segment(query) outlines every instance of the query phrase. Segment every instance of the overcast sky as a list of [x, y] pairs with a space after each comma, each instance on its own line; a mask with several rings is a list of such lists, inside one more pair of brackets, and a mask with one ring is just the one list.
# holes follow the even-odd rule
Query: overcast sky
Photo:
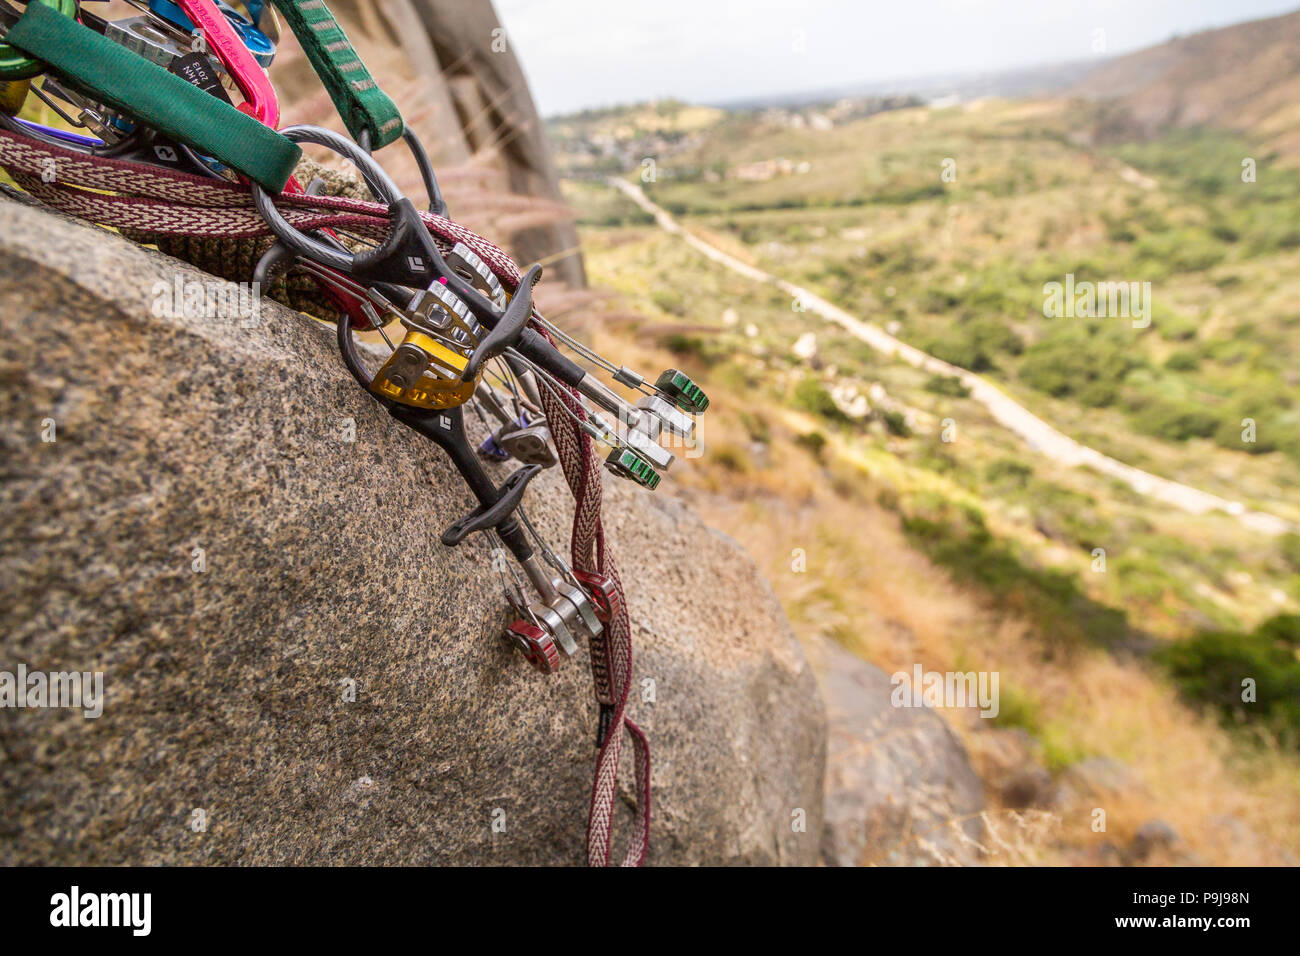
[[719, 102], [755, 96], [953, 72], [994, 70], [1071, 61], [1092, 56], [1095, 31], [1102, 30], [1107, 53], [1126, 52], [1197, 30], [1287, 12], [1300, 6], [1300, 0], [493, 0], [527, 75], [540, 111], [546, 116], [583, 108], [672, 96], [692, 102]]

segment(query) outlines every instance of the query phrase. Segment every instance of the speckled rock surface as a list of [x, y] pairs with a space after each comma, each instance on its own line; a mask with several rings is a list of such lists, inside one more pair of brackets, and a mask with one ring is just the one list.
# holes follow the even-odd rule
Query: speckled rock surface
[[[98, 720], [70, 710], [0, 710], [0, 863], [578, 864], [582, 861], [596, 717], [585, 648], [551, 679], [540, 676], [499, 640], [505, 604], [478, 541], [446, 550], [436, 536], [472, 502], [440, 451], [397, 425], [349, 379], [334, 351], [331, 330], [268, 302], [251, 329], [237, 319], [155, 317], [156, 285], [202, 274], [109, 234], [0, 198], [0, 669], [104, 671], [106, 707]], [[814, 677], [775, 600], [749, 558], [680, 505], [607, 477], [606, 514], [627, 585], [637, 653], [634, 716], [650, 733], [654, 756], [653, 863], [811, 863], [818, 860], [826, 721]], [[528, 494], [531, 514], [556, 546], [566, 545], [571, 502], [556, 469], [535, 481]], [[56, 441], [41, 441], [45, 419], [54, 419]]]
[[892, 685], [888, 673], [828, 642], [813, 654], [814, 668], [822, 683], [829, 721], [823, 859], [829, 865], [971, 865], [981, 861], [978, 842], [983, 836], [984, 791], [961, 742], [938, 714], [928, 709], [893, 707], [890, 700]]

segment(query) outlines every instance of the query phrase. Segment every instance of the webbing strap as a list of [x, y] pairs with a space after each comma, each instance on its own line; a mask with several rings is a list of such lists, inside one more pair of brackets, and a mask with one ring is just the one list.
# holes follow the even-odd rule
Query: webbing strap
[[53, 67], [68, 82], [99, 101], [116, 108], [240, 172], [276, 193], [283, 189], [302, 155], [300, 147], [246, 114], [139, 55], [42, 4], [29, 4], [21, 18], [6, 36], [7, 42]]
[[339, 24], [323, 0], [271, 0], [285, 19], [329, 94], [351, 135], [360, 142], [362, 131], [368, 134], [370, 150], [379, 149], [400, 137], [404, 130], [402, 117], [394, 102], [380, 89]]
[[[249, 192], [231, 183], [81, 153], [0, 130], [0, 165], [30, 194], [68, 213], [102, 224], [163, 235], [244, 239], [269, 236], [270, 231], [253, 207]], [[626, 712], [633, 680], [631, 631], [626, 600], [619, 600], [620, 611], [591, 645], [591, 664], [602, 726], [588, 817], [587, 854], [589, 864], [600, 866], [610, 863], [618, 798], [618, 773], [625, 732], [631, 743], [637, 808], [623, 866], [643, 864], [648, 852], [651, 808], [651, 760], [647, 736]], [[570, 553], [574, 568], [606, 574], [623, 595], [617, 565], [607, 543], [602, 518], [602, 468], [589, 436], [576, 423], [586, 415], [581, 401], [569, 386], [544, 389], [541, 397], [564, 473], [576, 501]], [[380, 241], [392, 226], [386, 206], [358, 199], [287, 194], [279, 200], [284, 216], [300, 231], [336, 226]], [[510, 290], [517, 287], [523, 276], [506, 252], [454, 222], [427, 212], [420, 216], [445, 256], [456, 241], [468, 244]], [[54, 161], [59, 175], [49, 184], [41, 174]]]
[[[626, 712], [633, 680], [631, 628], [626, 600], [620, 600], [619, 612], [590, 644], [594, 689], [600, 712], [599, 748], [588, 817], [587, 852], [589, 865], [604, 866], [610, 864], [618, 793], [618, 776], [625, 731], [632, 742], [636, 800], [633, 830], [621, 866], [640, 866], [648, 853], [651, 809], [651, 759], [647, 736]], [[621, 597], [623, 590], [616, 563], [606, 541], [602, 516], [602, 471], [600, 459], [595, 453], [590, 436], [577, 425], [586, 419], [585, 409], [572, 388], [544, 389], [541, 398], [564, 474], [576, 502], [571, 538], [571, 559], [575, 569], [598, 572], [610, 578]]]

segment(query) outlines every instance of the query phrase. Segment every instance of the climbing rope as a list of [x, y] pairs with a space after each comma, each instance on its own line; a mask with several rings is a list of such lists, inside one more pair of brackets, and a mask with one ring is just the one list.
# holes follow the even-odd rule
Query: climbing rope
[[[708, 398], [683, 372], [669, 368], [654, 381], [609, 360], [547, 321], [532, 305], [541, 265], [522, 271], [505, 251], [450, 219], [426, 151], [367, 70], [323, 0], [272, 0], [302, 45], [353, 138], [314, 126], [278, 127], [279, 105], [264, 68], [274, 60], [272, 8], [256, 0], [239, 9], [218, 0], [129, 0], [141, 15], [116, 22], [100, 18], [72, 0], [35, 0], [20, 7], [0, 0], [0, 165], [33, 200], [183, 256], [221, 276], [261, 281], [287, 302], [335, 325], [340, 359], [357, 382], [391, 417], [439, 445], [456, 467], [478, 505], [442, 532], [441, 543], [452, 548], [474, 533], [514, 562], [496, 566], [506, 602], [517, 615], [503, 635], [537, 670], [549, 674], [587, 642], [598, 709], [597, 752], [587, 827], [587, 860], [601, 867], [612, 862], [620, 761], [626, 739], [632, 742], [636, 811], [623, 865], [641, 865], [648, 853], [651, 805], [649, 740], [626, 711], [634, 678], [629, 606], [601, 517], [605, 470], [653, 490], [674, 459], [660, 436], [690, 436]], [[549, 548], [521, 505], [534, 476], [558, 462], [575, 502], [568, 561]], [[429, 208], [417, 210], [371, 153], [401, 138], [420, 166]], [[326, 147], [356, 166], [367, 194], [328, 195], [330, 175], [301, 160], [303, 143]], [[74, 132], [17, 116], [31, 93], [80, 131]], [[468, 407], [491, 432], [472, 448], [463, 423]], [[498, 484], [482, 464], [514, 458], [521, 465]], [[359, 345], [357, 332], [378, 332], [388, 352]], [[639, 396], [634, 404], [599, 379], [603, 374]], [[294, 176], [306, 169], [307, 187]]]

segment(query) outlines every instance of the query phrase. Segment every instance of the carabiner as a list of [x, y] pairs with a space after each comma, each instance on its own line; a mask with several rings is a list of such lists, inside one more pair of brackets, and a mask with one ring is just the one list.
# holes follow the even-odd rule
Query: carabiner
[[[493, 330], [508, 314], [479, 291], [448, 264], [439, 251], [415, 205], [407, 199], [386, 172], [361, 146], [330, 130], [304, 125], [287, 127], [279, 132], [294, 143], [311, 143], [329, 148], [353, 162], [377, 200], [388, 206], [393, 228], [378, 248], [355, 254], [335, 247], [294, 228], [276, 207], [270, 194], [254, 182], [252, 190], [255, 205], [267, 225], [291, 250], [328, 268], [370, 283], [386, 282], [414, 289], [430, 289], [434, 283], [443, 284], [468, 306], [480, 323]], [[565, 384], [593, 392], [614, 402], [617, 410], [621, 400], [607, 389], [596, 389], [585, 371], [524, 322], [516, 329], [508, 345]], [[514, 293], [519, 296], [523, 283]]]
[[[251, 21], [224, 0], [217, 0], [217, 7], [252, 55], [262, 67], [269, 67], [273, 61], [276, 50], [274, 42], [259, 28], [256, 15]], [[156, 15], [187, 32], [193, 32], [196, 24], [195, 18], [184, 9], [184, 0], [179, 4], [170, 0], [149, 0], [149, 9]], [[258, 15], [262, 11], [258, 4]]]
[[[0, 41], [0, 80], [19, 80], [28, 79], [45, 72], [46, 67], [42, 62], [31, 57], [9, 44]], [[78, 12], [76, 0], [32, 0], [53, 9], [57, 12], [75, 20]]]
[[180, 5], [186, 15], [199, 29], [209, 47], [217, 56], [239, 88], [245, 100], [238, 108], [273, 129], [278, 128], [280, 117], [278, 98], [267, 75], [232, 23], [221, 11], [213, 0], [180, 0]]

